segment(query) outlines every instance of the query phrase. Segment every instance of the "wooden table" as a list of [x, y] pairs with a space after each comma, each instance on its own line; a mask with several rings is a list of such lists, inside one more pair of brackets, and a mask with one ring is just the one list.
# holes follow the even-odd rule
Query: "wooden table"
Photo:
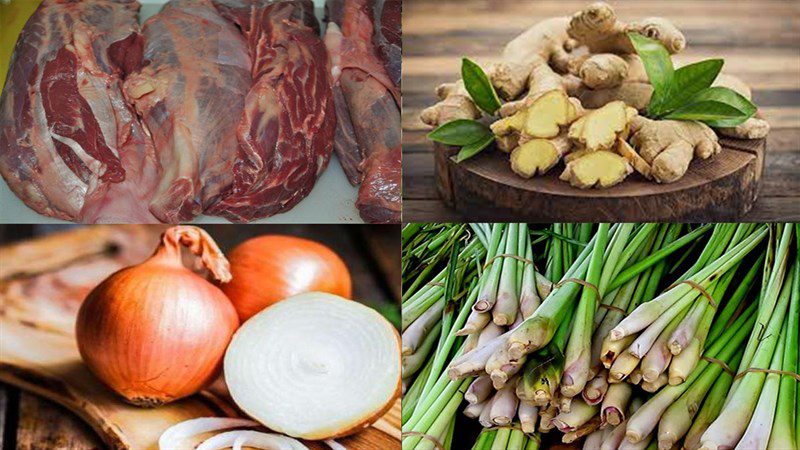
[[[354, 289], [354, 297], [379, 310], [399, 325], [400, 272], [399, 261], [400, 257], [399, 226], [364, 226], [310, 225], [284, 226], [262, 225], [232, 226], [209, 225], [204, 227], [217, 241], [224, 251], [229, 250], [238, 243], [252, 236], [269, 233], [289, 234], [310, 238], [328, 245], [344, 259], [351, 271]], [[0, 449], [60, 449], [83, 450], [104, 448], [103, 444], [90, 427], [69, 411], [49, 401], [0, 383]], [[64, 229], [71, 226], [46, 226], [12, 225], [0, 227], [0, 245]]]
[[[767, 143], [766, 165], [758, 203], [741, 221], [799, 221], [800, 214], [800, 3], [789, 1], [710, 1], [657, 2], [639, 1], [617, 1], [611, 3], [623, 19], [660, 15], [670, 18], [684, 33], [689, 43], [687, 49], [675, 57], [679, 65], [710, 58], [725, 58], [723, 71], [740, 77], [753, 88], [755, 102], [772, 127]], [[434, 163], [431, 144], [424, 138], [429, 128], [418, 119], [419, 111], [435, 102], [434, 88], [441, 83], [453, 81], [459, 72], [461, 56], [467, 55], [482, 65], [494, 62], [505, 43], [532, 24], [546, 17], [571, 14], [586, 5], [590, 1], [446, 0], [407, 0], [404, 4], [403, 31], [403, 150], [404, 172], [404, 221], [463, 221], [464, 217], [440, 201], [434, 182]]]

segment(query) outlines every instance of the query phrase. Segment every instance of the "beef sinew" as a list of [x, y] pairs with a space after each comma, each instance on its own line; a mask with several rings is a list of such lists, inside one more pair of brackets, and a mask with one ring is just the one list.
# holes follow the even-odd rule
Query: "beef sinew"
[[400, 8], [388, 1], [352, 0], [327, 0], [328, 27], [325, 39], [331, 59], [331, 71], [338, 123], [336, 132], [335, 149], [346, 174], [353, 184], [361, 183], [356, 204], [362, 217], [368, 222], [389, 223], [399, 222], [401, 211], [401, 152], [399, 71], [395, 82], [390, 74], [398, 64], [388, 58], [400, 55], [392, 49], [393, 35], [399, 36], [399, 18]]
[[325, 47], [319, 36], [319, 30], [311, 1], [291, 0], [272, 2], [264, 0], [213, 0], [221, 12], [240, 27], [248, 43], [252, 62], [253, 85], [246, 98], [244, 112], [238, 127], [239, 146], [237, 160], [233, 169], [234, 183], [207, 212], [239, 222], [270, 216], [289, 209], [308, 195], [330, 159], [335, 126], [335, 115]]
[[137, 65], [142, 51], [137, 22], [138, 4], [135, 0], [97, 0], [89, 2], [58, 0], [45, 0], [29, 20], [17, 42], [0, 103], [0, 171], [11, 189], [30, 207], [42, 214], [68, 220], [84, 222], [155, 222], [147, 207], [157, 179], [157, 165], [152, 146], [134, 112], [124, 100], [121, 88], [124, 73]]
[[246, 44], [238, 29], [220, 15], [210, 0], [173, 0], [145, 23], [142, 32], [145, 42], [143, 68], [125, 81], [126, 95], [134, 104], [151, 134], [162, 170], [150, 209], [162, 221], [174, 223], [190, 220], [216, 201], [221, 193], [229, 188], [233, 179], [234, 155], [238, 145], [236, 129], [244, 107], [244, 100], [251, 85], [250, 62]]

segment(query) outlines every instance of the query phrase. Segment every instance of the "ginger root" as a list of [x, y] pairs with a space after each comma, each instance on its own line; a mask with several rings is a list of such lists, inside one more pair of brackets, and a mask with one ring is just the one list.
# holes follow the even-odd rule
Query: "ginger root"
[[693, 157], [705, 159], [720, 152], [721, 148], [717, 136], [711, 128], [701, 122], [689, 121], [661, 120], [652, 120], [638, 115], [631, 122], [631, 132], [630, 143], [650, 166], [653, 179], [660, 183], [669, 183], [680, 179], [686, 172]]
[[536, 174], [543, 175], [558, 163], [562, 156], [570, 150], [571, 146], [571, 142], [566, 135], [566, 133], [562, 133], [553, 139], [532, 139], [522, 144], [511, 152], [510, 160], [512, 170], [518, 175], [524, 178], [530, 178]]
[[636, 150], [632, 147], [623, 139], [619, 138], [617, 143], [616, 152], [625, 158], [631, 164], [633, 168], [647, 179], [652, 179], [652, 166], [640, 156]]
[[560, 133], [561, 127], [570, 124], [578, 116], [578, 110], [563, 90], [556, 89], [539, 96], [529, 107], [510, 116], [495, 122], [491, 125], [491, 129], [494, 134], [501, 137], [516, 133], [520, 133], [520, 138], [524, 140], [535, 138], [554, 138]]
[[644, 19], [640, 22], [624, 23], [618, 19], [612, 7], [604, 2], [595, 2], [573, 15], [566, 33], [580, 44], [587, 46], [591, 53], [632, 54], [636, 52], [626, 33], [636, 32], [659, 42], [672, 54], [676, 53], [685, 48], [686, 40], [682, 33], [668, 20], [656, 17]]
[[442, 84], [436, 90], [437, 96], [441, 101], [430, 107], [426, 108], [421, 112], [420, 117], [423, 123], [434, 126], [458, 119], [477, 119], [481, 117], [481, 113], [472, 100], [464, 85], [463, 81], [459, 80], [458, 82]]
[[559, 178], [569, 182], [572, 186], [584, 189], [595, 187], [600, 188], [607, 188], [617, 184], [624, 180], [634, 170], [625, 158], [617, 154], [606, 151], [591, 151], [567, 163], [566, 167]]
[[574, 141], [591, 151], [610, 150], [616, 143], [617, 138], [625, 134], [629, 123], [638, 113], [634, 108], [627, 107], [625, 103], [620, 101], [613, 101], [598, 109], [591, 111], [575, 121], [570, 125], [568, 136]]

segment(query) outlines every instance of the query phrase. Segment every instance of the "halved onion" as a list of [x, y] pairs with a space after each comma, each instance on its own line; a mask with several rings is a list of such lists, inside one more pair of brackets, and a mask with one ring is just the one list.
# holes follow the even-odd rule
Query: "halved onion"
[[295, 437], [318, 440], [345, 436], [359, 431], [379, 418], [389, 409], [400, 391], [400, 338], [394, 327], [373, 309], [331, 294], [313, 292], [288, 298], [255, 315], [241, 326], [230, 343], [224, 361], [224, 373], [232, 398], [243, 411], [272, 430]]
[[256, 422], [251, 420], [238, 418], [203, 417], [184, 421], [172, 426], [163, 432], [159, 439], [159, 450], [166, 450], [179, 448], [180, 444], [186, 440], [198, 435], [209, 432], [233, 428], [246, 427], [256, 427], [260, 425]]

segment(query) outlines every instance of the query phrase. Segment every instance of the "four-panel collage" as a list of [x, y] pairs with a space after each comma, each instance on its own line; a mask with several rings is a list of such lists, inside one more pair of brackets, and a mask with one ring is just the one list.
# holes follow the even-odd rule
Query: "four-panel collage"
[[0, 0], [0, 449], [135, 450], [795, 450], [800, 448], [800, 2], [781, 0]]

